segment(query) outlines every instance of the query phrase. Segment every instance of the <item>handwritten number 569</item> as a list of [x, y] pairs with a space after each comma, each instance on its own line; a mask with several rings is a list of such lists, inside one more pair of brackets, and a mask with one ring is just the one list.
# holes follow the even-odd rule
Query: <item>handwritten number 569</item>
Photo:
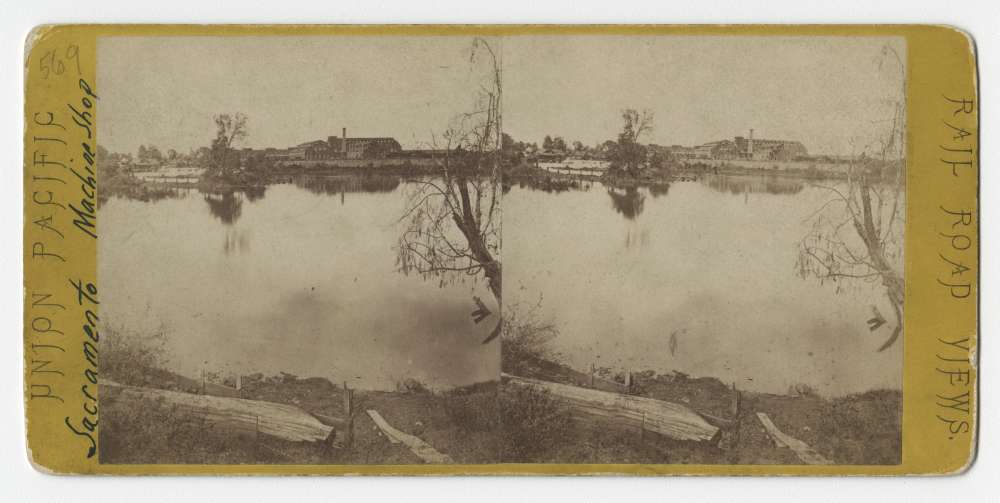
[[65, 72], [68, 63], [75, 64], [77, 75], [81, 74], [79, 55], [79, 47], [76, 45], [70, 45], [64, 51], [52, 50], [45, 52], [40, 59], [40, 70], [42, 73], [42, 78], [47, 79], [51, 74], [61, 75]]

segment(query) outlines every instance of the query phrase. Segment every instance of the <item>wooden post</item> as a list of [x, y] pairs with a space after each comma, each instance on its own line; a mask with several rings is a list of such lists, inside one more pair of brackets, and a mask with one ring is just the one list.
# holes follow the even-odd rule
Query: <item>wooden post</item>
[[739, 416], [741, 412], [741, 393], [736, 387], [735, 382], [732, 382], [732, 388], [733, 394], [731, 403], [730, 412], [731, 416], [735, 418]]
[[255, 426], [254, 449], [254, 456], [257, 461], [260, 457], [259, 453], [260, 453], [259, 429], [260, 431], [260, 416], [256, 414]]
[[625, 394], [631, 394], [632, 390], [632, 373], [630, 369], [626, 369], [625, 376]]
[[345, 445], [350, 448], [353, 444], [353, 431], [354, 421], [353, 398], [353, 390], [348, 387], [346, 381], [343, 382], [344, 396], [344, 411], [346, 420], [345, 429]]
[[591, 364], [590, 375], [590, 387], [593, 388], [595, 387], [595, 374], [596, 370], [595, 365], [594, 363]]

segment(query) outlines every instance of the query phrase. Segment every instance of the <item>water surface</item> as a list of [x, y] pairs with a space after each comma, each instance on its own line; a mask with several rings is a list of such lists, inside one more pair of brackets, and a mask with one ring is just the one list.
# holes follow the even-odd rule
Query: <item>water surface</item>
[[592, 364], [623, 370], [681, 371], [693, 376], [712, 376], [745, 389], [783, 393], [792, 385], [805, 384], [825, 394], [841, 394], [881, 387], [901, 387], [902, 367], [901, 342], [881, 353], [875, 352], [888, 336], [891, 324], [873, 333], [866, 326], [874, 306], [890, 320], [893, 312], [879, 283], [844, 285], [845, 290], [796, 275], [797, 244], [809, 231], [808, 219], [829, 196], [828, 190], [793, 178], [708, 176], [699, 181], [628, 189], [610, 189], [596, 182], [585, 182], [580, 189], [545, 191], [515, 184], [504, 197], [504, 249], [507, 307], [524, 309], [539, 303], [538, 316], [555, 324], [561, 334], [552, 343], [568, 364], [584, 371]]
[[190, 188], [176, 198], [147, 202], [112, 198], [100, 208], [99, 276], [102, 290], [102, 322], [136, 333], [165, 330], [170, 368], [195, 378], [204, 370], [226, 374], [285, 371], [301, 376], [322, 376], [363, 388], [391, 389], [395, 382], [411, 376], [437, 388], [495, 379], [499, 370], [499, 344], [481, 345], [493, 327], [492, 318], [476, 326], [470, 319], [475, 294], [496, 309], [484, 283], [467, 282], [440, 286], [437, 281], [402, 275], [396, 269], [396, 250], [409, 184], [393, 178], [309, 178], [250, 191], [206, 195]]

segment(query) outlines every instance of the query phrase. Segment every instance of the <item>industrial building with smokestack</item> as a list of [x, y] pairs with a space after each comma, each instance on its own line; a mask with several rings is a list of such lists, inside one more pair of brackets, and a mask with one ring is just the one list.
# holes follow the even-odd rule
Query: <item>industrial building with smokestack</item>
[[326, 141], [316, 140], [303, 143], [287, 149], [268, 148], [261, 150], [247, 148], [240, 151], [243, 159], [255, 156], [259, 156], [268, 161], [318, 161], [338, 159], [381, 159], [397, 155], [402, 152], [402, 147], [398, 141], [390, 137], [368, 137], [348, 138], [346, 126], [340, 136], [328, 136]]
[[675, 145], [669, 148], [674, 157], [690, 159], [747, 160], [770, 161], [789, 161], [804, 158], [809, 155], [805, 146], [800, 141], [788, 140], [758, 139], [754, 137], [754, 130], [750, 128], [748, 137], [737, 136], [732, 140], [722, 140], [710, 142], [694, 147], [686, 147]]

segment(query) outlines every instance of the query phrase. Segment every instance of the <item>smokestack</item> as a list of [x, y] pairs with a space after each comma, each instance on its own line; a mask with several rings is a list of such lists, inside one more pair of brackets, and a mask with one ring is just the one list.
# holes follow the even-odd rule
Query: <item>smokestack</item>
[[347, 151], [347, 130], [345, 126], [343, 129], [342, 127], [342, 152], [346, 157]]
[[754, 146], [754, 141], [753, 134], [754, 130], [750, 128], [749, 133], [749, 135], [748, 152], [751, 157], [753, 156]]

